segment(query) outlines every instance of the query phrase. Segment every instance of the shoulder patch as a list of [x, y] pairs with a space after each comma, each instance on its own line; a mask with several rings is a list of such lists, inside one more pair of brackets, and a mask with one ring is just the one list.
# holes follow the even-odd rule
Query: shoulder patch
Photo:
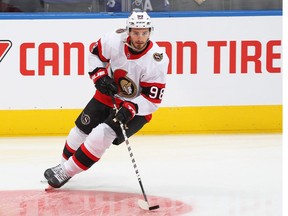
[[117, 28], [116, 33], [120, 34], [126, 31], [126, 29], [120, 28], [121, 29], [118, 29]]
[[153, 56], [154, 60], [158, 61], [158, 62], [162, 61], [163, 57], [163, 53], [154, 53]]

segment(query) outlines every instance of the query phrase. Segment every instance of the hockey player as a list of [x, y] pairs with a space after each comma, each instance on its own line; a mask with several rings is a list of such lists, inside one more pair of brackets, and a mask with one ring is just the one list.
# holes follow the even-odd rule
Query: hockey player
[[[150, 35], [153, 29], [149, 15], [145, 12], [134, 11], [127, 20], [126, 29], [119, 29], [100, 38], [91, 51], [89, 58], [89, 74], [95, 85], [96, 89], [96, 93], [86, 106], [75, 122], [76, 126], [72, 128], [66, 140], [62, 155], [62, 160], [60, 164], [45, 171], [44, 175], [47, 180], [49, 185], [54, 188], [59, 188], [65, 184], [70, 178], [79, 173], [88, 169], [101, 158], [105, 151], [111, 144], [118, 145], [122, 143], [124, 139], [119, 123], [120, 122], [126, 125], [126, 133], [128, 137], [132, 136], [151, 120], [152, 113], [156, 111], [162, 100], [166, 82], [166, 76], [168, 68], [169, 60], [165, 52], [154, 42], [150, 40]], [[113, 101], [116, 103], [117, 111], [113, 110]]]

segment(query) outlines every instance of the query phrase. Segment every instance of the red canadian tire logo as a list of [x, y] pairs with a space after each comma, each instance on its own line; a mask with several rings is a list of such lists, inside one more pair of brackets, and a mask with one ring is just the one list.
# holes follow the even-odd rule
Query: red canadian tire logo
[[12, 42], [9, 40], [0, 40], [0, 62], [2, 61], [12, 46]]

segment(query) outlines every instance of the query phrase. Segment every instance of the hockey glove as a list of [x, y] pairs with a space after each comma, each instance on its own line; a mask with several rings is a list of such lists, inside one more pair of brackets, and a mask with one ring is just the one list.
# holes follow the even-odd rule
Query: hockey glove
[[116, 112], [115, 119], [118, 121], [124, 124], [124, 125], [128, 123], [128, 122], [134, 118], [134, 117], [138, 112], [138, 105], [130, 101], [125, 101], [120, 104], [120, 106], [121, 106], [117, 113]]
[[89, 73], [90, 77], [93, 81], [97, 90], [98, 90], [102, 93], [108, 95], [113, 95], [117, 93], [118, 92], [118, 88], [116, 83], [115, 82], [112, 78], [108, 76], [108, 72], [107, 72], [106, 68], [96, 68], [95, 70]]

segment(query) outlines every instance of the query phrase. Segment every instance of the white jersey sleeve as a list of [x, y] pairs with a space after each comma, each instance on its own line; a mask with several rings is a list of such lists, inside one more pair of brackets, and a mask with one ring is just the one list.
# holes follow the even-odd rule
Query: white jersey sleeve
[[169, 60], [165, 52], [158, 47], [153, 49], [148, 53], [147, 52], [148, 61], [143, 62], [145, 66], [145, 72], [140, 80], [140, 92], [141, 92], [139, 96], [131, 101], [138, 104], [139, 108], [138, 115], [146, 115], [153, 112], [157, 110], [161, 102], [163, 97], [166, 84], [166, 78], [168, 67]]
[[114, 34], [109, 33], [107, 34], [106, 34], [96, 42], [91, 51], [89, 54], [88, 59], [89, 72], [93, 71], [96, 68], [106, 67], [111, 57], [111, 53], [113, 52], [113, 48], [110, 44], [111, 41], [116, 40], [112, 37], [115, 37]]

